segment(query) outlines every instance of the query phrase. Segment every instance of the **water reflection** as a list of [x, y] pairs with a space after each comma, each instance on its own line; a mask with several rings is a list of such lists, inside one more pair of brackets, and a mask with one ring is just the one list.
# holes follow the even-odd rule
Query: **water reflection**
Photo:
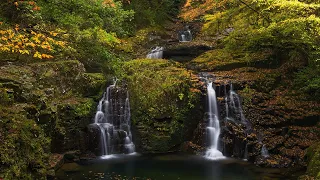
[[[83, 162], [76, 166], [63, 166], [57, 173], [57, 179], [102, 179], [107, 180], [111, 179], [132, 180], [210, 180], [247, 180], [262, 179], [262, 172], [256, 171], [256, 167], [246, 162], [232, 159], [226, 159], [218, 161], [211, 161], [199, 156], [193, 156], [169, 154], [170, 155], [133, 155], [129, 156], [121, 155], [112, 157], [114, 158], [104, 159], [99, 159]], [[263, 175], [266, 176], [265, 171]]]

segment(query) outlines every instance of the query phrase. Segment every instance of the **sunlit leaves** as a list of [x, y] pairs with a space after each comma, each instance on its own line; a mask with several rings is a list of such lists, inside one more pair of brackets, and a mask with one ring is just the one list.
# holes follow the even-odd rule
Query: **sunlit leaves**
[[66, 46], [66, 42], [53, 39], [59, 34], [56, 32], [52, 32], [46, 33], [36, 32], [32, 30], [20, 29], [19, 26], [15, 26], [13, 29], [9, 28], [0, 31], [1, 38], [0, 39], [0, 53], [8, 53], [26, 55], [32, 55], [32, 57], [40, 59], [49, 59], [53, 58], [53, 55], [55, 47], [59, 47], [62, 48]]

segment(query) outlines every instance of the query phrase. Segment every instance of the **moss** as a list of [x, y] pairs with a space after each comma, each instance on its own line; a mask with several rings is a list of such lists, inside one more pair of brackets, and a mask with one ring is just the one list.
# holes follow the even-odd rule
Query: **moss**
[[267, 59], [270, 55], [270, 53], [268, 52], [250, 53], [242, 52], [230, 51], [225, 48], [223, 49], [215, 49], [207, 52], [194, 59], [190, 62], [188, 63], [188, 67], [200, 71], [226, 70], [230, 70], [238, 68], [250, 66], [255, 67], [269, 67], [270, 65]]
[[45, 179], [48, 168], [47, 165], [48, 161], [49, 147], [50, 140], [45, 137], [43, 130], [33, 121], [26, 118], [21, 112], [22, 108], [21, 111], [17, 111], [18, 106], [13, 107], [1, 107], [0, 124], [0, 141], [2, 142], [0, 145], [0, 178], [9, 179]]
[[83, 92], [84, 96], [89, 97], [91, 96], [92, 97], [98, 98], [103, 93], [105, 89], [104, 89], [106, 84], [106, 80], [105, 76], [101, 73], [85, 73], [84, 76], [84, 84], [86, 85], [84, 88]]
[[[162, 60], [139, 59], [130, 61], [124, 64], [123, 68], [126, 73], [123, 77], [127, 82], [130, 95], [130, 100], [132, 116], [132, 120], [135, 126], [139, 127], [143, 126], [143, 130], [138, 130], [138, 136], [142, 139], [146, 139], [147, 144], [141, 145], [144, 151], [153, 152], [167, 152], [172, 148], [180, 144], [189, 137], [190, 129], [194, 129], [201, 115], [194, 117], [195, 108], [198, 104], [200, 95], [201, 94], [193, 80], [192, 72], [185, 69], [178, 63]], [[155, 137], [162, 137], [160, 138], [153, 138]]]
[[308, 148], [307, 153], [306, 155], [309, 161], [308, 167], [307, 170], [307, 175], [317, 178], [320, 178], [320, 143], [317, 143]]
[[63, 102], [57, 103], [57, 111], [54, 117], [53, 129], [51, 129], [52, 133], [51, 138], [52, 136], [52, 143], [51, 147], [53, 152], [58, 153], [62, 153], [71, 150], [75, 150], [79, 149], [80, 145], [79, 146], [80, 141], [75, 141], [75, 139], [80, 139], [80, 134], [86, 127], [90, 122], [93, 114], [96, 108], [96, 104], [93, 99], [89, 98], [78, 98], [76, 99], [68, 99]]
[[96, 104], [93, 98], [83, 98], [87, 96], [101, 95], [105, 81], [103, 74], [85, 74], [85, 70], [82, 64], [78, 61], [47, 61], [18, 66], [14, 65], [8, 65], [0, 67], [0, 157], [0, 178], [9, 179], [45, 179], [49, 167], [48, 160], [48, 155], [52, 152], [64, 152], [68, 150], [79, 150], [80, 146], [80, 137], [84, 132], [87, 124], [89, 124], [94, 113]]

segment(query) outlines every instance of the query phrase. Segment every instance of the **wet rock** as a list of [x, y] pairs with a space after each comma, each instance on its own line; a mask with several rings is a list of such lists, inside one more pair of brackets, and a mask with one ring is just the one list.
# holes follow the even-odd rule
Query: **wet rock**
[[64, 163], [64, 158], [63, 154], [51, 154], [50, 159], [49, 157], [49, 161], [50, 169], [56, 170], [60, 168]]

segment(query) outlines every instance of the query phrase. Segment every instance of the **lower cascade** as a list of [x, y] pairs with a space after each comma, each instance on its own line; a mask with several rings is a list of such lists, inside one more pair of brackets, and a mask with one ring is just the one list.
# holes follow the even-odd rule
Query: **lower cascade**
[[225, 158], [222, 153], [218, 149], [218, 145], [220, 133], [220, 127], [218, 110], [217, 105], [217, 101], [215, 89], [213, 87], [212, 82], [209, 82], [207, 87], [208, 99], [208, 125], [206, 128], [208, 139], [207, 137], [209, 148], [206, 152], [205, 157], [207, 158], [216, 160], [217, 159], [221, 159]]
[[146, 58], [149, 59], [162, 59], [163, 57], [163, 52], [164, 48], [162, 47], [156, 46], [158, 47], [153, 48], [150, 53], [148, 53]]
[[130, 111], [129, 96], [128, 92], [120, 88], [116, 87], [115, 83], [107, 87], [107, 88], [98, 104], [97, 109], [94, 120], [94, 123], [89, 125], [89, 129], [95, 134], [96, 142], [97, 145], [92, 146], [99, 146], [95, 148], [100, 152], [95, 153], [103, 156], [113, 154], [129, 154], [135, 152], [135, 146], [132, 140], [132, 136], [130, 128], [131, 121], [130, 120]]

